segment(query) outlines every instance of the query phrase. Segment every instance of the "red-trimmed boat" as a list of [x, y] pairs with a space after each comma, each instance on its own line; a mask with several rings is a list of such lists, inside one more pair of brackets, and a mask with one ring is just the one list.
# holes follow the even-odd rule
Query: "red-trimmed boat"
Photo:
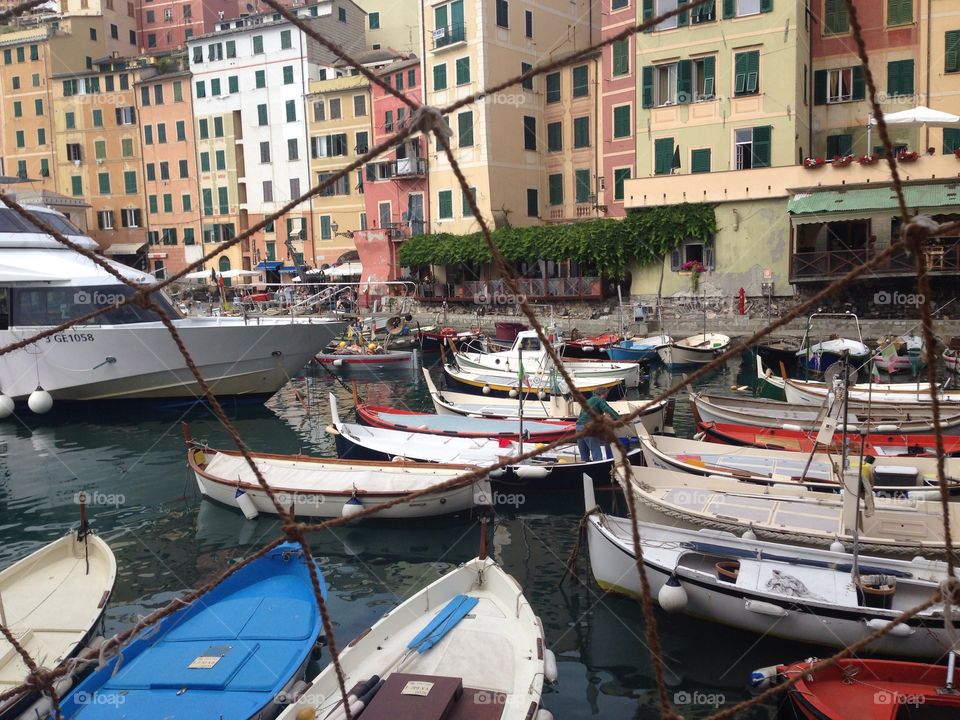
[[597, 358], [606, 352], [607, 348], [617, 343], [623, 338], [612, 332], [589, 337], [564, 340], [561, 355], [566, 357], [577, 358]]
[[[734, 424], [708, 422], [697, 425], [705, 440], [733, 445], [802, 452], [812, 452], [815, 446], [819, 451], [839, 454], [842, 450], [842, 433], [835, 433], [829, 445], [816, 445], [817, 433], [779, 428], [766, 428]], [[863, 436], [865, 455], [877, 457], [902, 456], [936, 456], [936, 436], [929, 434], [885, 434], [876, 433]], [[960, 436], [943, 436], [945, 456], [960, 456]], [[860, 455], [861, 435], [847, 434], [850, 455]]]
[[420, 344], [421, 352], [426, 353], [438, 353], [442, 350], [450, 350], [450, 342], [458, 351], [464, 345], [472, 341], [479, 341], [483, 335], [482, 331], [478, 328], [460, 331], [452, 327], [444, 327], [442, 328], [424, 328], [419, 330], [416, 336]]
[[818, 661], [814, 659], [757, 671], [751, 675], [751, 685], [757, 688], [788, 681], [799, 675], [800, 679], [787, 690], [787, 700], [796, 714], [790, 716], [810, 720], [953, 720], [960, 717], [960, 693], [954, 687], [954, 664], [947, 666], [903, 661], [846, 658], [829, 667], [810, 672]]
[[[382, 429], [471, 438], [493, 439], [500, 438], [516, 438], [521, 428], [518, 419], [483, 418], [454, 415], [443, 415], [405, 410], [359, 403], [356, 407], [356, 416], [360, 423]], [[525, 438], [531, 442], [551, 442], [574, 433], [576, 423], [568, 421], [537, 419], [528, 419], [521, 424]]]

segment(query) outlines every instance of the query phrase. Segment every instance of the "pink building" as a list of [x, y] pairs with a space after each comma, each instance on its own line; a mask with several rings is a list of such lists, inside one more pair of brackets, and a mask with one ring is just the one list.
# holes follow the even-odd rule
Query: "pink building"
[[[429, 198], [426, 140], [418, 134], [366, 166], [364, 173], [364, 199], [368, 226], [353, 235], [364, 269], [364, 279], [371, 282], [397, 279], [396, 250], [403, 239], [428, 232]], [[375, 86], [372, 91], [373, 146], [378, 144], [404, 126], [410, 115], [406, 104]], [[422, 102], [423, 93], [420, 62], [418, 57], [387, 64], [375, 72], [393, 87], [401, 88], [406, 96], [416, 102]]]
[[[621, 217], [625, 216], [624, 201], [624, 180], [635, 176], [636, 158], [636, 116], [635, 109], [638, 81], [634, 59], [636, 55], [635, 44], [637, 36], [629, 38], [627, 53], [620, 53], [612, 44], [602, 50], [601, 95], [602, 109], [598, 134], [601, 145], [603, 186], [601, 203], [607, 207], [607, 217]], [[639, 3], [631, 3], [626, 0], [601, 0], [601, 38], [606, 39], [639, 22], [638, 11]]]
[[187, 39], [214, 31], [219, 23], [238, 17], [242, 14], [252, 14], [246, 8], [248, 3], [244, 0], [138, 0], [136, 9], [139, 46], [143, 52], [150, 52], [174, 49], [185, 44]]

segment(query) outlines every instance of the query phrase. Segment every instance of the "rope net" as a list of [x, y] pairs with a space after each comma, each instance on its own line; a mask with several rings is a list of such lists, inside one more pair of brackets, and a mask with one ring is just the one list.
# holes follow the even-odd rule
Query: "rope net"
[[[0, 193], [0, 199], [16, 213], [69, 249], [81, 254], [135, 291], [119, 304], [133, 304], [156, 312], [168, 330], [213, 412], [252, 471], [259, 486], [269, 498], [281, 523], [283, 535], [192, 591], [141, 619], [136, 625], [53, 669], [39, 666], [7, 627], [0, 623], [0, 631], [30, 670], [23, 683], [0, 694], [0, 702], [37, 689], [50, 698], [55, 718], [63, 718], [56, 683], [83, 664], [102, 663], [136, 635], [198, 599], [224, 580], [287, 540], [298, 543], [304, 554], [347, 720], [352, 720], [338, 647], [306, 533], [333, 528], [447, 488], [475, 483], [493, 472], [590, 435], [615, 448], [615, 465], [630, 479], [629, 464], [617, 441], [616, 430], [636, 422], [650, 406], [672, 397], [781, 327], [803, 316], [899, 252], [906, 250], [914, 256], [920, 305], [920, 323], [926, 348], [936, 347], [927, 260], [921, 249], [927, 239], [960, 230], [960, 222], [938, 223], [928, 216], [910, 216], [888, 128], [880, 104], [854, 0], [845, 0], [849, 21], [898, 203], [901, 223], [900, 235], [888, 247], [709, 362], [616, 421], [595, 411], [587, 403], [518, 284], [517, 275], [502, 255], [451, 148], [446, 117], [458, 109], [533, 78], [577, 62], [614, 43], [625, 40], [663, 22], [714, 0], [692, 0], [555, 61], [534, 68], [438, 109], [419, 104], [372, 73], [342, 47], [310, 27], [275, 0], [263, 0], [273, 10], [336, 55], [380, 89], [402, 101], [411, 111], [411, 122], [298, 197], [180, 271], [150, 287], [142, 287], [125, 278], [99, 256], [79, 246], [23, 208], [10, 196]], [[582, 431], [383, 503], [367, 506], [351, 516], [334, 518], [318, 523], [298, 522], [291, 509], [284, 507], [254, 461], [253, 456], [192, 359], [172, 319], [150, 297], [151, 293], [165, 288], [271, 224], [417, 132], [432, 137], [449, 162], [497, 268], [575, 399], [591, 418]], [[930, 597], [857, 642], [809, 667], [810, 674], [831, 666], [889, 633], [893, 628], [938, 603], [944, 604], [945, 624], [956, 649], [959, 643], [951, 621], [951, 606], [960, 605], [960, 582], [957, 578], [948, 509], [949, 496], [944, 471], [944, 451], [935, 363], [927, 362], [932, 417], [937, 441], [937, 474], [944, 525], [944, 558], [950, 575]], [[682, 718], [671, 705], [665, 677], [650, 585], [643, 567], [643, 551], [638, 525], [632, 522], [632, 545], [640, 581], [646, 638], [650, 651], [661, 718]], [[0, 349], [1, 356], [27, 347], [115, 308], [102, 307]], [[752, 698], [708, 716], [714, 720], [735, 717], [749, 707], [773, 699], [798, 682], [803, 676], [798, 674]], [[14, 18], [45, 1], [31, 0], [0, 13], [0, 22]], [[631, 518], [636, 515], [636, 498], [629, 487], [623, 488]]]

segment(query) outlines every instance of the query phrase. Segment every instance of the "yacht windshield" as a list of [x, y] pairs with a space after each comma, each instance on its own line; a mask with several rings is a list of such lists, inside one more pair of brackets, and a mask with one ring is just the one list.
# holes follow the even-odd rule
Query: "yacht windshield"
[[[13, 289], [10, 324], [14, 326], [55, 326], [74, 318], [84, 315], [97, 308], [108, 307], [113, 308], [81, 325], [113, 325], [159, 321], [160, 317], [154, 311], [143, 308], [135, 304], [122, 304], [125, 299], [135, 295], [135, 289], [125, 285], [108, 285], [83, 287], [30, 287]], [[181, 317], [163, 293], [155, 292], [150, 297], [171, 319]]]
[[[32, 224], [8, 208], [0, 208], [0, 233], [35, 233], [42, 232], [38, 227]], [[83, 232], [69, 221], [62, 217], [53, 213], [45, 212], [36, 212], [38, 219], [65, 235], [72, 236], [84, 236]]]

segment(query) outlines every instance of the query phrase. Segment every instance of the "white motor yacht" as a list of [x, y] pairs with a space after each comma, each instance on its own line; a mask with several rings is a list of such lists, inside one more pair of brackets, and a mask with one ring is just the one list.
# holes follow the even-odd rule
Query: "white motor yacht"
[[[154, 311], [122, 301], [137, 292], [78, 252], [64, 246], [0, 203], [0, 349], [106, 305], [112, 308], [93, 319], [18, 350], [0, 355], [0, 396], [24, 401], [40, 388], [56, 400], [96, 400], [200, 397], [200, 389], [171, 335]], [[345, 328], [343, 322], [314, 318], [183, 317], [161, 290], [150, 298], [171, 317], [192, 358], [217, 395], [272, 395]], [[82, 248], [97, 251], [99, 246], [62, 215], [45, 207], [27, 208]], [[105, 262], [135, 284], [148, 286], [158, 283], [153, 276], [105, 258]], [[31, 404], [38, 412], [49, 408], [49, 398]]]

